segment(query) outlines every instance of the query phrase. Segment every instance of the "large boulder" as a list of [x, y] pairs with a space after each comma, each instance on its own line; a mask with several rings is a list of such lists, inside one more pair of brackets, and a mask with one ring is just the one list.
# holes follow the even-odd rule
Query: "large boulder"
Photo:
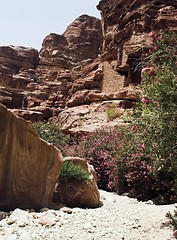
[[4, 106], [0, 104], [0, 117], [1, 121], [0, 128], [0, 197], [0, 210], [10, 210], [18, 207], [23, 209], [30, 208], [39, 209], [43, 207], [48, 207], [51, 205], [53, 194], [58, 177], [63, 164], [63, 159], [61, 153], [58, 149], [39, 138], [36, 134], [30, 122], [28, 122], [16, 116], [11, 112], [7, 110]]
[[87, 182], [70, 181], [62, 182], [59, 181], [56, 190], [54, 194], [53, 201], [58, 203], [62, 203], [69, 207], [76, 207], [91, 208], [95, 208], [100, 206], [100, 196], [97, 185], [97, 181], [96, 174], [94, 168], [90, 165], [83, 159], [75, 157], [67, 157], [63, 159], [66, 161], [70, 161], [75, 164], [79, 166], [85, 171], [89, 174], [89, 181]]

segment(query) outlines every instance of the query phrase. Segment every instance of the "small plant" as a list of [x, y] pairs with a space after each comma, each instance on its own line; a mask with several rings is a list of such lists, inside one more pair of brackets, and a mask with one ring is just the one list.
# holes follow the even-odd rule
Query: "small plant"
[[78, 119], [77, 120], [77, 125], [81, 127], [84, 125], [84, 120], [80, 118]]
[[170, 226], [172, 226], [173, 230], [173, 236], [176, 240], [177, 238], [177, 206], [175, 206], [176, 210], [175, 208], [173, 215], [171, 212], [167, 212], [166, 216], [168, 219], [167, 225], [168, 224]]
[[68, 160], [66, 160], [65, 162], [64, 160], [63, 169], [62, 167], [61, 173], [59, 179], [60, 182], [77, 181], [78, 182], [88, 182], [89, 180], [89, 173], [88, 173], [82, 169], [79, 165], [77, 165], [72, 162]]
[[106, 110], [107, 120], [108, 122], [120, 117], [122, 114], [120, 110], [115, 106], [114, 105], [112, 106], [108, 109]]
[[38, 135], [40, 137], [46, 141], [52, 144], [57, 147], [63, 146], [64, 145], [68, 143], [70, 139], [69, 135], [64, 134], [54, 123], [44, 122], [35, 122], [37, 123], [33, 123], [33, 128], [34, 126], [35, 131]]

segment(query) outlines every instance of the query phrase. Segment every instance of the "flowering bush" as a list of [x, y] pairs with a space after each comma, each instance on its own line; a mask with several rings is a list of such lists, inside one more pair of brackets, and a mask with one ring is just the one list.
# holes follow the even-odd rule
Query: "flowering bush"
[[91, 134], [82, 141], [82, 157], [85, 157], [96, 169], [98, 177], [98, 184], [100, 188], [114, 190], [120, 193], [128, 192], [129, 195], [142, 200], [154, 199], [155, 203], [170, 203], [176, 201], [177, 197], [177, 166], [176, 162], [177, 156], [177, 142], [176, 138], [177, 132], [177, 86], [176, 82], [177, 70], [176, 61], [177, 63], [177, 46], [173, 44], [176, 39], [176, 34], [167, 32], [156, 34], [151, 32], [152, 47], [143, 60], [143, 65], [151, 63], [154, 69], [153, 74], [145, 74], [142, 85], [143, 95], [136, 107], [134, 117], [132, 123], [132, 129], [128, 128], [121, 130], [115, 130], [108, 132], [102, 131]]
[[[66, 156], [76, 156], [85, 158], [93, 165], [97, 173], [99, 188], [111, 191], [115, 191], [120, 194], [126, 193], [130, 196], [138, 198], [140, 200], [147, 200], [151, 199], [156, 203], [174, 203], [177, 199], [177, 137], [177, 46], [176, 41], [177, 37], [175, 33], [165, 32], [167, 33], [151, 33], [152, 47], [145, 55], [142, 61], [142, 68], [149, 65], [153, 66], [153, 71], [143, 75], [142, 87], [143, 95], [137, 104], [133, 114], [123, 129], [102, 130], [83, 136], [75, 142], [62, 148], [62, 153]], [[112, 117], [112, 111], [110, 116]]]
[[[143, 92], [143, 96], [135, 111], [134, 125], [139, 129], [138, 136], [144, 142], [146, 155], [153, 159], [153, 164], [152, 171], [153, 175], [157, 177], [157, 181], [154, 182], [156, 189], [159, 189], [159, 194], [164, 201], [167, 202], [175, 201], [177, 197], [177, 186], [176, 184], [177, 180], [176, 175], [177, 177], [177, 141], [176, 137], [177, 133], [177, 84], [176, 80], [177, 72], [177, 68], [176, 64], [177, 60], [177, 47], [174, 43], [177, 38], [177, 34], [168, 32], [156, 34], [151, 33], [152, 45], [151, 53], [143, 61], [143, 65], [151, 63], [154, 67], [154, 74], [146, 74], [144, 77], [142, 86]], [[161, 180], [162, 184], [159, 186], [158, 180]], [[162, 189], [166, 191], [164, 195]]]
[[80, 144], [82, 145], [82, 157], [83, 157], [88, 160], [89, 163], [93, 165], [96, 171], [98, 179], [98, 187], [105, 190], [113, 190], [115, 184], [117, 172], [116, 171], [116, 155], [118, 150], [120, 149], [121, 143], [118, 132], [101, 130], [94, 133], [92, 133], [88, 135], [83, 138], [82, 139]]
[[172, 226], [173, 230], [173, 236], [176, 240], [177, 238], [177, 210], [175, 209], [173, 214], [170, 212], [167, 213], [166, 216], [168, 219], [167, 225], [168, 224], [170, 226]]

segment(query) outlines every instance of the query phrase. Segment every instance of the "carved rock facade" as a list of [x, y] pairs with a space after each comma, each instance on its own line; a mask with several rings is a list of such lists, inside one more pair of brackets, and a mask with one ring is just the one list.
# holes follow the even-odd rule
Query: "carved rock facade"
[[148, 34], [152, 31], [158, 31], [166, 29], [173, 31], [177, 31], [177, 21], [176, 16], [177, 6], [177, 2], [169, 0], [165, 1], [155, 0], [145, 2], [142, 0], [101, 0], [97, 7], [101, 12], [102, 19], [103, 39], [103, 51], [102, 53], [104, 78], [102, 91], [109, 93], [113, 88], [113, 92], [117, 92], [122, 88], [130, 85], [135, 85], [141, 83], [141, 69], [135, 69], [136, 62], [140, 59], [142, 55], [151, 45]]

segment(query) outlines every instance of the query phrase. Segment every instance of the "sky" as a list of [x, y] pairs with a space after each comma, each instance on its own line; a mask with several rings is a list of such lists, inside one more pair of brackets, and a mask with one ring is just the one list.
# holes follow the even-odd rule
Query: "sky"
[[99, 2], [99, 0], [1, 0], [0, 29], [0, 46], [5, 46], [12, 45], [17, 46], [32, 47], [40, 50], [43, 40], [48, 34], [53, 33], [62, 34], [70, 23], [72, 23], [75, 19], [81, 15], [86, 14], [100, 18], [100, 12], [96, 8], [96, 6]]

